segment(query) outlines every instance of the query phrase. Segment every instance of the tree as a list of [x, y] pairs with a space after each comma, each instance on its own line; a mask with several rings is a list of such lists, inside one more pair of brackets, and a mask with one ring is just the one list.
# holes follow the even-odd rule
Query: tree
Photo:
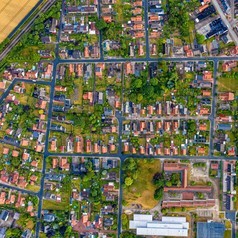
[[159, 188], [164, 186], [164, 180], [163, 179], [159, 179], [154, 181], [154, 185], [155, 185]]
[[196, 131], [196, 123], [195, 122], [190, 120], [189, 122], [188, 120], [188, 129], [191, 133], [192, 132]]
[[157, 190], [156, 188], [154, 195], [154, 199], [159, 200], [161, 200], [163, 196], [163, 188], [158, 188]]
[[132, 86], [132, 87], [137, 89], [142, 87], [142, 80], [139, 78], [137, 78], [137, 79], [133, 81]]
[[121, 217], [122, 223], [123, 230], [124, 228], [125, 230], [128, 229], [129, 220], [128, 219], [127, 215], [123, 213]]
[[151, 78], [150, 81], [151, 85], [156, 86], [158, 85], [158, 79], [156, 78]]
[[137, 238], [138, 236], [138, 238], [140, 237], [131, 232], [125, 231], [127, 232], [123, 232], [120, 236], [120, 238]]
[[156, 185], [158, 187], [163, 187], [164, 185], [164, 175], [165, 174], [161, 173], [158, 172], [154, 174], [153, 178], [152, 182], [153, 180], [154, 185]]
[[133, 179], [130, 177], [126, 177], [125, 180], [125, 185], [127, 186], [131, 186], [133, 183]]
[[196, 35], [196, 39], [198, 44], [203, 44], [205, 40], [205, 39], [204, 35], [202, 35], [198, 33]]
[[16, 168], [18, 168], [21, 163], [22, 162], [18, 159], [20, 158], [15, 158], [15, 157], [11, 159], [11, 164]]
[[166, 184], [164, 184], [168, 187], [171, 187], [172, 185], [171, 181], [166, 181]]
[[137, 96], [137, 101], [140, 102], [143, 100], [143, 96], [140, 92]]
[[66, 230], [64, 234], [65, 237], [67, 238], [71, 236], [72, 231], [72, 227], [70, 226], [69, 225], [66, 229]]
[[204, 198], [204, 194], [199, 192], [197, 195], [199, 199], [203, 199]]
[[6, 232], [6, 238], [20, 237], [22, 232], [21, 231], [20, 229], [16, 228], [9, 228]]
[[137, 170], [133, 173], [132, 178], [133, 176], [133, 180], [136, 180], [138, 177], [138, 170]]
[[124, 166], [124, 170], [127, 170], [132, 171], [137, 170], [137, 164], [136, 160], [132, 159], [127, 159], [125, 162]]
[[96, 24], [96, 28], [99, 30], [102, 30], [106, 28], [107, 28], [107, 24], [103, 19], [99, 19], [98, 21], [97, 19], [95, 26]]
[[173, 186], [174, 185], [179, 187], [181, 184], [180, 174], [178, 173], [172, 173], [171, 178], [171, 180], [170, 180]]

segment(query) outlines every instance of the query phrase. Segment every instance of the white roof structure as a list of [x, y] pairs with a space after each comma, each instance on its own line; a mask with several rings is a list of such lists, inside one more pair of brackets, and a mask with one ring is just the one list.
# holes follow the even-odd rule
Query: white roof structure
[[187, 237], [188, 235], [189, 223], [187, 222], [185, 217], [162, 217], [162, 221], [153, 221], [151, 215], [135, 214], [134, 215], [134, 220], [130, 222], [130, 226], [129, 224], [130, 229], [136, 229], [136, 234], [138, 235], [155, 236], [168, 236]]
[[163, 216], [162, 218], [162, 222], [177, 222], [182, 223], [186, 222], [186, 217], [171, 217]]
[[155, 236], [168, 236], [187, 237], [188, 235], [188, 230], [186, 229], [167, 229], [149, 228], [137, 228], [136, 234], [138, 235]]
[[133, 221], [129, 221], [129, 228], [132, 229], [136, 229], [138, 227], [146, 227], [147, 225], [147, 221], [137, 221], [131, 220]]
[[152, 215], [138, 214], [134, 214], [134, 220], [137, 221], [152, 221], [153, 219]]

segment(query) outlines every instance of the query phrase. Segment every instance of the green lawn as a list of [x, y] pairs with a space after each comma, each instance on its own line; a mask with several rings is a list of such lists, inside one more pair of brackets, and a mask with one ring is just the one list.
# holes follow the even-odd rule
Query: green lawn
[[72, 182], [72, 188], [76, 188], [76, 189], [80, 190], [80, 178], [75, 178], [71, 180]]
[[220, 77], [218, 80], [218, 91], [231, 91], [233, 92], [238, 91], [238, 79], [236, 78]]
[[63, 194], [62, 196], [62, 201], [60, 202], [55, 201], [51, 200], [43, 200], [43, 209], [50, 210], [66, 210], [69, 206], [69, 196], [67, 200], [65, 196], [65, 199], [63, 199]]
[[114, 4], [115, 10], [117, 13], [117, 21], [119, 22], [123, 22], [123, 8], [122, 4], [123, 4], [121, 0], [117, 0], [115, 6]]
[[[40, 190], [40, 186], [38, 185], [29, 185], [31, 184], [27, 185], [27, 187], [26, 188], [31, 191], [36, 192], [38, 192]], [[40, 178], [39, 177], [39, 179], [40, 179]]]
[[73, 102], [73, 104], [78, 105], [80, 105], [81, 107], [82, 103], [83, 89], [83, 79], [81, 78], [77, 78], [75, 79], [74, 80], [74, 85], [75, 85], [74, 89], [74, 93], [70, 95], [71, 99]]
[[71, 187], [71, 184], [69, 184], [69, 186], [67, 190], [68, 191], [62, 191], [61, 194], [61, 202], [54, 201], [50, 200], [43, 200], [43, 209], [50, 210], [67, 210], [69, 207], [69, 203]]
[[144, 209], [150, 209], [156, 206], [158, 202], [158, 201], [154, 199], [154, 192], [156, 188], [152, 183], [152, 181], [153, 175], [161, 170], [161, 164], [159, 160], [154, 160], [153, 162], [145, 163], [144, 160], [140, 160], [138, 166], [138, 177], [134, 182], [129, 188], [124, 189], [123, 193], [124, 197], [124, 200], [126, 200], [128, 204], [141, 204]]

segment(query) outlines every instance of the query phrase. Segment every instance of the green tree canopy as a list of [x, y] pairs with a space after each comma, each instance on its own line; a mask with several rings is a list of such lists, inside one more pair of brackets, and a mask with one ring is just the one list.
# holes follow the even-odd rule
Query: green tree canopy
[[198, 44], [203, 44], [205, 40], [205, 36], [198, 33], [196, 35], [196, 39]]
[[126, 177], [125, 180], [125, 185], [127, 186], [131, 186], [133, 183], [133, 179], [130, 177]]
[[95, 26], [96, 24], [96, 28], [99, 30], [102, 30], [106, 28], [107, 28], [107, 24], [103, 19], [99, 19], [98, 21], [97, 19]]
[[163, 197], [163, 188], [158, 188], [157, 190], [156, 188], [154, 195], [154, 199], [159, 200], [161, 200]]

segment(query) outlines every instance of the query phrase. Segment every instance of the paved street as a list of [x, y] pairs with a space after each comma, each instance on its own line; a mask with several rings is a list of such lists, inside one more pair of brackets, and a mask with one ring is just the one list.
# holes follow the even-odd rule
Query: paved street
[[217, 77], [218, 63], [216, 60], [214, 63], [214, 70], [213, 75], [214, 81], [212, 89], [212, 100], [211, 113], [209, 118], [210, 120], [210, 137], [209, 135], [210, 140], [209, 153], [211, 155], [213, 155], [214, 146], [213, 141], [215, 129], [215, 121], [216, 113], [215, 115], [216, 107], [216, 95]]
[[149, 37], [149, 32], [148, 17], [148, 0], [144, 0], [144, 11], [145, 27], [145, 32], [146, 48], [146, 57], [147, 59], [150, 58], [150, 52], [149, 48], [150, 50], [149, 44], [150, 46]]
[[150, 120], [190, 120], [188, 119], [197, 120], [207, 120], [211, 117], [209, 116], [192, 116], [186, 115], [188, 116], [177, 115], [179, 116], [169, 116], [165, 117], [167, 116], [155, 117], [156, 116], [148, 117], [143, 117], [131, 116], [125, 117], [125, 120], [135, 120], [139, 121]]
[[32, 195], [38, 196], [38, 193], [37, 192], [33, 192], [25, 189], [20, 188], [16, 186], [7, 184], [2, 182], [0, 182], [0, 186], [6, 188], [18, 191], [18, 192], [25, 193]]
[[111, 63], [130, 62], [159, 62], [163, 61], [180, 62], [202, 61], [211, 61], [215, 62], [227, 60], [238, 60], [238, 56], [207, 56], [205, 57], [188, 57], [190, 58], [182, 57], [170, 57], [152, 58], [148, 57], [142, 58], [116, 58], [104, 59], [106, 58], [100, 59], [60, 59], [58, 58], [54, 61], [58, 64], [81, 63], [98, 63], [102, 62], [107, 63]]

